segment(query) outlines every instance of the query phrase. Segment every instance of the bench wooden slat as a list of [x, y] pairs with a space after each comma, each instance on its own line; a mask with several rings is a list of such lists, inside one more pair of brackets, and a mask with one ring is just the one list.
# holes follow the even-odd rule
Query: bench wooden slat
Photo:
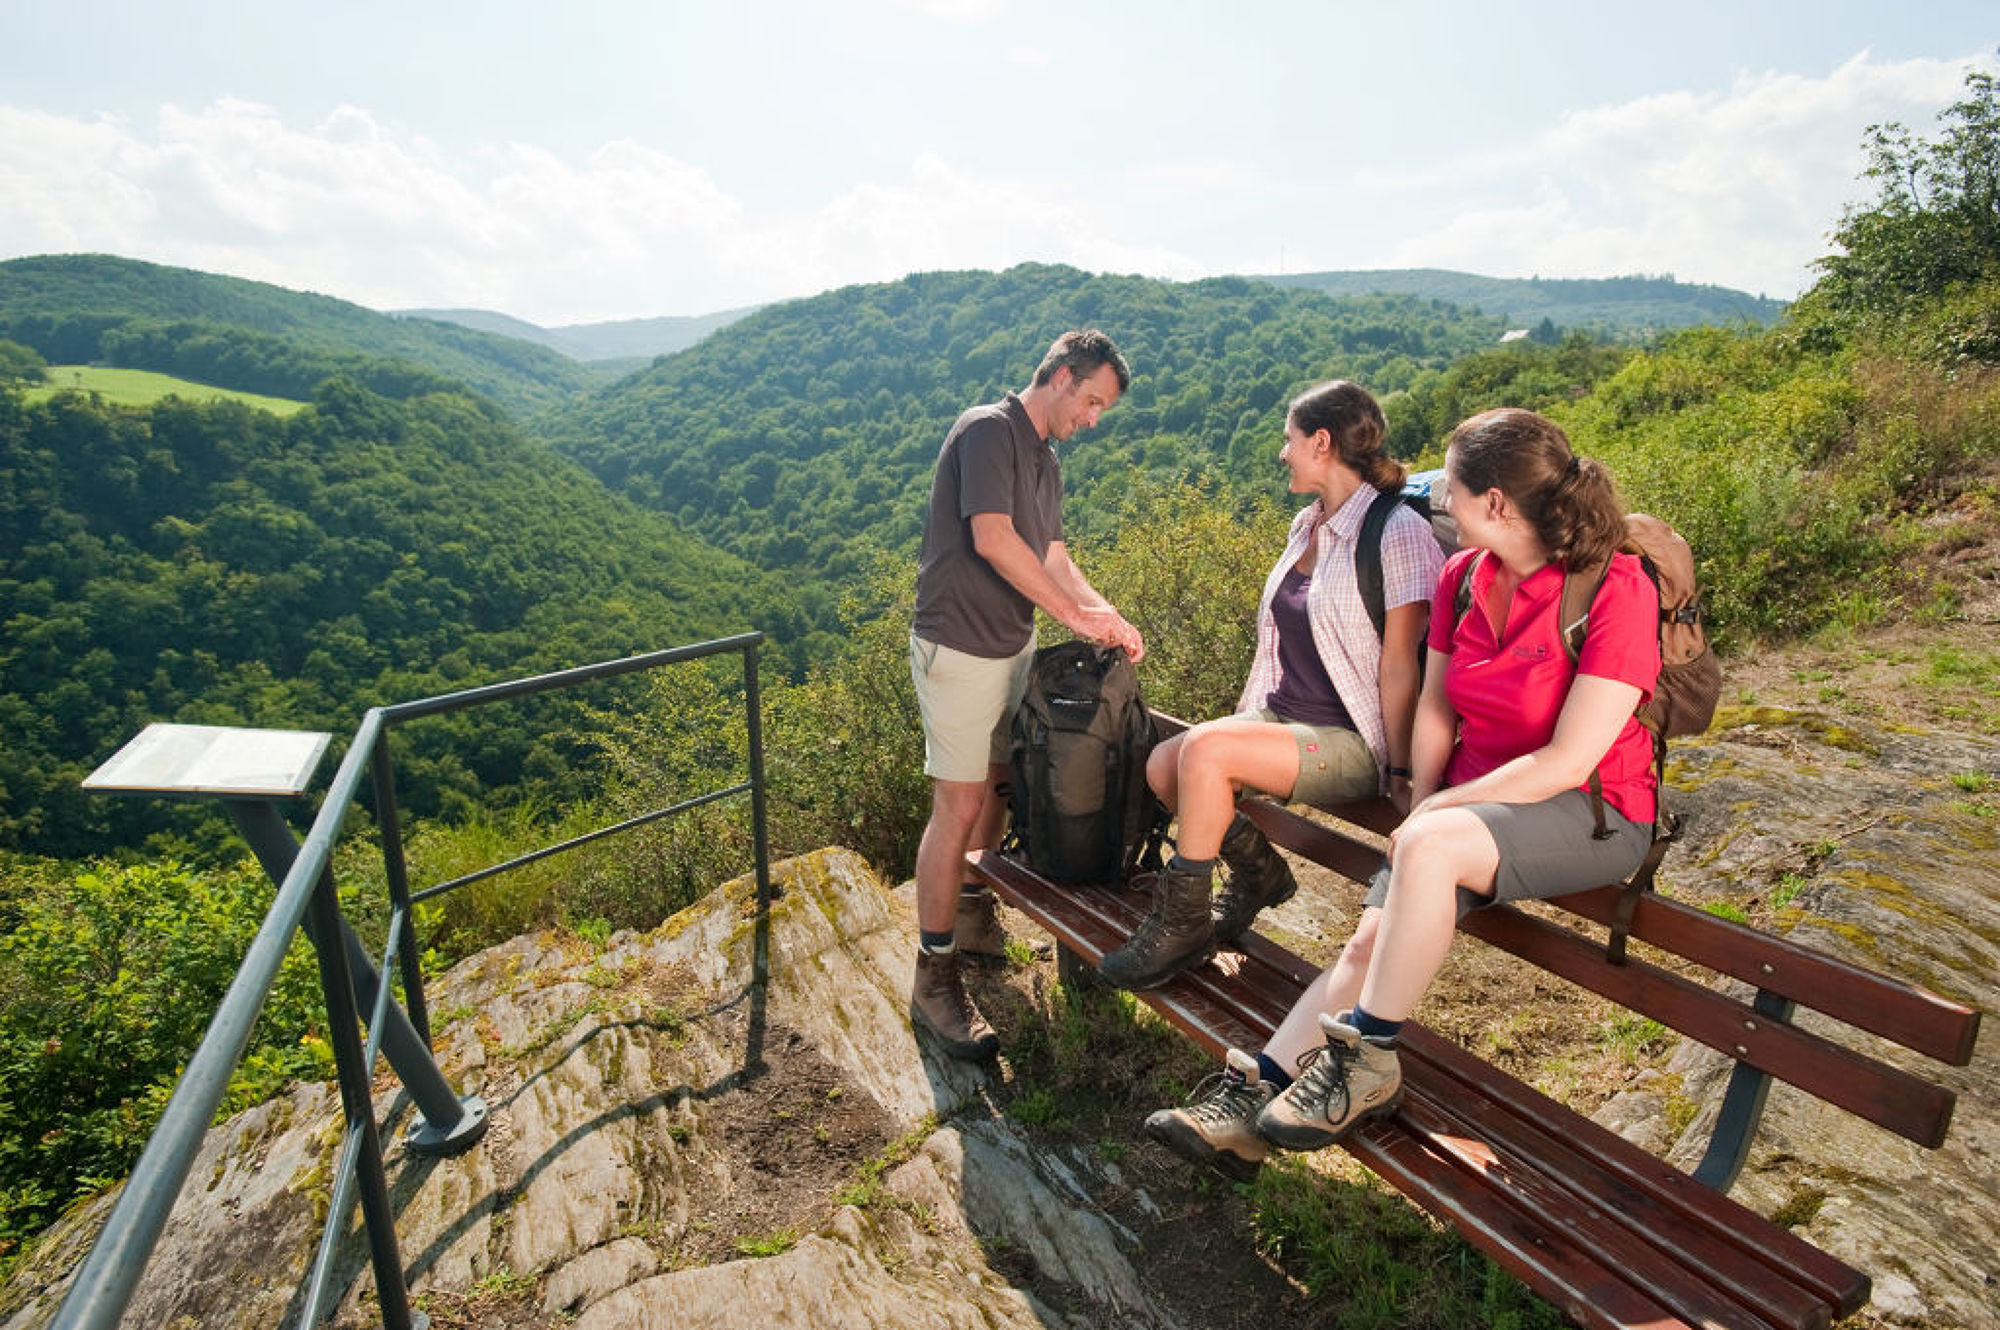
[[1622, 1275], [1596, 1260], [1569, 1235], [1546, 1225], [1485, 1187], [1464, 1185], [1455, 1168], [1427, 1149], [1425, 1140], [1381, 1121], [1364, 1125], [1342, 1145], [1377, 1175], [1458, 1231], [1474, 1246], [1532, 1290], [1554, 1303], [1583, 1330], [1627, 1330], [1638, 1325], [1654, 1330], [1687, 1330], [1687, 1323], [1633, 1287]]
[[[1460, 1190], [1475, 1181], [1559, 1233], [1589, 1232], [1591, 1258], [1615, 1271], [1639, 1293], [1690, 1324], [1760, 1330], [1828, 1324], [1831, 1320], [1823, 1300], [1786, 1280], [1770, 1282], [1771, 1271], [1728, 1244], [1692, 1228], [1647, 1234], [1629, 1227], [1618, 1210], [1603, 1204], [1602, 1192], [1578, 1186], [1579, 1177], [1557, 1172], [1563, 1161], [1524, 1152], [1542, 1143], [1503, 1114], [1467, 1121], [1467, 1108], [1484, 1105], [1479, 1099], [1450, 1103], [1434, 1092], [1408, 1095], [1401, 1111], [1403, 1126], [1443, 1152], [1466, 1177], [1445, 1189]], [[1682, 1249], [1663, 1248], [1662, 1238], [1679, 1239]], [[1751, 1309], [1760, 1306], [1776, 1314], [1765, 1316]], [[1761, 1304], [1752, 1290], [1760, 1289], [1764, 1296]]]
[[[1414, 1022], [1416, 1029], [1402, 1040], [1425, 1062], [1464, 1086], [1477, 1087], [1477, 1093], [1519, 1120], [1546, 1124], [1563, 1145], [1680, 1217], [1723, 1235], [1739, 1232], [1747, 1223], [1762, 1222], [1746, 1207], [1631, 1144], [1613, 1132], [1513, 1078], [1494, 1074], [1489, 1064]], [[1850, 1313], [1865, 1298], [1866, 1280], [1858, 1272], [1789, 1231], [1774, 1228], [1770, 1245], [1761, 1249], [1762, 1259], [1779, 1270], [1792, 1272]], [[1244, 936], [1245, 951], [1263, 966], [1310, 978], [1317, 971], [1307, 960], [1252, 932]]]
[[[1461, 1231], [1496, 1260], [1585, 1325], [1676, 1324], [1813, 1329], [1828, 1323], [1826, 1284], [1866, 1290], [1867, 1279], [1777, 1228], [1771, 1264], [1759, 1266], [1733, 1237], [1730, 1224], [1765, 1222], [1524, 1085], [1514, 1101], [1482, 1089], [1478, 1062], [1411, 1022], [1405, 1033], [1407, 1108], [1386, 1124], [1372, 1124], [1345, 1144], [1359, 1160]], [[1141, 996], [1214, 1057], [1230, 1046], [1259, 1048], [1317, 968], [1252, 933], [1240, 953], [1224, 952], [1212, 963]], [[1145, 893], [1053, 888], [1011, 861], [987, 854], [974, 864], [1009, 900], [1092, 961], [1127, 937], [1144, 913]], [[1600, 1135], [1599, 1149], [1628, 1156], [1619, 1167], [1599, 1165], [1589, 1187], [1569, 1190], [1563, 1160], [1579, 1124]], [[1609, 1265], [1576, 1247], [1572, 1233], [1588, 1224], [1596, 1240], [1604, 1214], [1614, 1210], [1633, 1216], [1607, 1245], [1622, 1259]], [[1511, 1154], [1511, 1167], [1488, 1171], [1471, 1141], [1494, 1129], [1490, 1117], [1511, 1120], [1496, 1136]], [[1660, 1225], [1660, 1234], [1641, 1221], [1658, 1217], [1698, 1222]], [[1224, 1035], [1207, 1023], [1220, 1010], [1232, 1032]]]
[[1829, 1303], [1853, 1311], [1867, 1295], [1866, 1277], [1717, 1192], [1685, 1183], [1686, 1176], [1528, 1086], [1495, 1089], [1496, 1080], [1479, 1060], [1425, 1029], [1405, 1046], [1428, 1070], [1427, 1080], [1452, 1092], [1432, 1092], [1447, 1114], [1444, 1125], [1424, 1121], [1421, 1105], [1411, 1111], [1414, 1122], [1425, 1129], [1477, 1142], [1477, 1151], [1517, 1189], [1528, 1185], [1514, 1179], [1557, 1178], [1580, 1223], [1591, 1225], [1593, 1244], [1607, 1251], [1627, 1250], [1634, 1280], [1652, 1280], [1645, 1261], [1666, 1255], [1675, 1267], [1694, 1273], [1692, 1286], [1676, 1280], [1646, 1285], [1658, 1297], [1700, 1324], [1705, 1298], [1720, 1295], [1781, 1325], [1802, 1326], [1830, 1321]]
[[1598, 943], [1507, 906], [1478, 910], [1461, 921], [1459, 927], [1549, 971], [1652, 1017], [1689, 1036], [1919, 1144], [1934, 1148], [1943, 1140], [1956, 1101], [1953, 1091], [1859, 1054], [1798, 1027], [1758, 1015], [1746, 1004], [1633, 957], [1621, 965], [1607, 964]]
[[[1888, 1039], [1950, 1066], [1969, 1064], [1980, 1026], [1980, 1012], [1920, 987], [1851, 964], [1673, 900], [1647, 894], [1637, 903], [1631, 936], [1761, 988], [1778, 993], [1835, 1019]], [[1607, 926], [1618, 895], [1614, 888], [1600, 888], [1551, 902], [1593, 922]]]

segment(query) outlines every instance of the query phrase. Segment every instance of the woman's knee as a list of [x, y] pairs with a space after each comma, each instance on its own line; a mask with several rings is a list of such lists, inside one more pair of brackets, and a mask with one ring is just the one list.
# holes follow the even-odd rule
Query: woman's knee
[[1235, 773], [1232, 756], [1237, 740], [1229, 726], [1208, 722], [1178, 736], [1181, 742], [1177, 766], [1183, 777], [1192, 771], [1208, 777], [1220, 776], [1233, 779]]
[[1491, 832], [1477, 816], [1465, 808], [1448, 808], [1422, 813], [1406, 821], [1395, 833], [1395, 863], [1404, 878], [1445, 882], [1477, 888], [1483, 882], [1490, 883], [1498, 852]]
[[1148, 755], [1146, 766], [1146, 778], [1154, 794], [1170, 807], [1174, 807], [1178, 784], [1178, 765], [1184, 734], [1174, 736], [1155, 746]]

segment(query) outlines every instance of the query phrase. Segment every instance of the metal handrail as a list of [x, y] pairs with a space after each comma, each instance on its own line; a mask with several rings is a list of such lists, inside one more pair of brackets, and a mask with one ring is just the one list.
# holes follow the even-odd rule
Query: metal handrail
[[[108, 1330], [119, 1323], [137, 1289], [298, 929], [307, 925], [318, 950], [348, 1128], [321, 1244], [308, 1278], [311, 1290], [299, 1325], [312, 1326], [329, 1284], [333, 1236], [342, 1231], [359, 1185], [385, 1324], [395, 1330], [427, 1325], [427, 1318], [411, 1313], [381, 1172], [381, 1152], [367, 1092], [392, 1001], [389, 966], [399, 964], [410, 1018], [429, 1056], [427, 1024], [387, 736], [394, 724], [719, 654], [741, 652], [744, 662], [749, 781], [533, 853], [493, 871], [521, 864], [724, 797], [749, 791], [758, 900], [768, 902], [770, 889], [757, 651], [764, 634], [753, 632], [372, 709], [365, 714], [235, 976], [52, 1323], [56, 1330]], [[359, 1041], [348, 958], [339, 938], [339, 909], [331, 872], [333, 850], [364, 778], [372, 778], [391, 900], [390, 926], [365, 1049]], [[445, 886], [458, 886], [493, 875], [485, 871]]]

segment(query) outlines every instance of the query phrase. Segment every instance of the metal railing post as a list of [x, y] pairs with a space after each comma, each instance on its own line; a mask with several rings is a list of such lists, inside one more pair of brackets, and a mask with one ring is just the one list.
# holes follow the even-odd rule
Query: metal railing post
[[[459, 1096], [438, 1067], [429, 1047], [399, 1005], [387, 1003], [382, 1040], [385, 1055], [413, 1098], [423, 1120], [409, 1135], [405, 1145], [419, 1154], [456, 1154], [476, 1142], [488, 1126], [486, 1106], [478, 1096]], [[274, 882], [283, 882], [298, 854], [298, 847], [278, 810], [268, 802], [249, 800], [226, 804], [233, 820]], [[304, 923], [316, 950], [343, 953], [352, 988], [362, 1004], [375, 1009], [377, 988], [387, 981], [378, 974], [366, 949], [336, 908], [323, 936], [316, 928], [314, 913], [308, 912]], [[323, 868], [318, 890], [333, 890], [331, 866]]]
[[[342, 925], [335, 886], [330, 874], [325, 874], [310, 898], [305, 921], [309, 934], [314, 935], [344, 1116], [356, 1143], [356, 1177], [385, 1330], [419, 1330], [413, 1323], [370, 1092], [370, 1079], [359, 1034], [360, 1021], [352, 975], [344, 948], [320, 941], [338, 933]], [[329, 1212], [329, 1223], [340, 1223], [340, 1217]]]
[[770, 879], [766, 812], [766, 788], [761, 727], [761, 700], [758, 669], [757, 642], [744, 646], [745, 674], [747, 753], [750, 768], [754, 867], [760, 908], [768, 908], [773, 893]]
[[418, 1035], [428, 1047], [431, 1038], [419, 956], [414, 933], [409, 885], [391, 758], [388, 748], [389, 728], [385, 726], [378, 734], [371, 757], [377, 824], [393, 911], [401, 911], [404, 919], [403, 936], [398, 940], [401, 951], [401, 971], [407, 1015]]

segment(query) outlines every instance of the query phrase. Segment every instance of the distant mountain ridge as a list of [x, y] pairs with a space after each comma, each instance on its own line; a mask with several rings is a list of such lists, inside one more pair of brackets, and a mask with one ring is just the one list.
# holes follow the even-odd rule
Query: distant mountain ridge
[[1446, 301], [1465, 309], [1505, 318], [1511, 328], [1531, 328], [1545, 318], [1560, 328], [1597, 330], [1619, 336], [1644, 336], [1667, 329], [1707, 324], [1774, 323], [1788, 302], [1723, 287], [1679, 282], [1670, 275], [1602, 278], [1494, 278], [1450, 270], [1421, 268], [1260, 275], [1253, 279], [1337, 296], [1406, 295]]
[[584, 363], [645, 361], [688, 348], [711, 333], [763, 308], [756, 305], [697, 316], [666, 316], [544, 327], [507, 314], [479, 309], [414, 309], [389, 311], [396, 318], [418, 318], [449, 323], [538, 344]]
[[[1511, 327], [1530, 328], [1545, 318], [1561, 329], [1592, 329], [1624, 340], [1639, 339], [1658, 331], [1701, 324], [1774, 323], [1787, 303], [1721, 286], [1683, 283], [1669, 276], [1506, 279], [1442, 269], [1386, 269], [1247, 276], [1248, 280], [1313, 290], [1336, 296], [1403, 295], [1439, 300], [1506, 320]], [[396, 316], [437, 320], [536, 343], [586, 363], [636, 369], [644, 361], [683, 350], [766, 306], [755, 305], [699, 316], [670, 316], [545, 327], [500, 312], [478, 309], [416, 309], [392, 311]]]

